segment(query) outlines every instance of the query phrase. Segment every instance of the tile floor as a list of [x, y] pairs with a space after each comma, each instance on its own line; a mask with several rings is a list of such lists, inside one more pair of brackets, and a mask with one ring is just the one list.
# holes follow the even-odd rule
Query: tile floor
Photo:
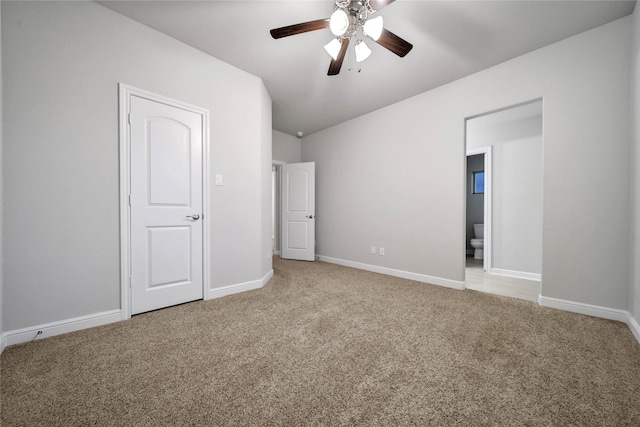
[[540, 293], [540, 282], [491, 274], [487, 274], [483, 269], [483, 265], [482, 260], [475, 260], [472, 256], [468, 256], [466, 264], [466, 287], [473, 290], [522, 299], [535, 302], [538, 302], [538, 297]]

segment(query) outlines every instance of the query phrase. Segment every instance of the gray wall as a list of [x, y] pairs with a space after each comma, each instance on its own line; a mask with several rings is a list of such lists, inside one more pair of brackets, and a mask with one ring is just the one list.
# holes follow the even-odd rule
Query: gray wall
[[542, 274], [542, 149], [541, 138], [528, 138], [497, 146], [493, 153], [494, 165], [493, 171], [494, 187], [492, 205], [492, 235], [492, 269], [496, 268], [518, 272]]
[[631, 254], [632, 264], [631, 271], [632, 275], [630, 288], [629, 309], [636, 321], [640, 321], [640, 117], [640, 10], [637, 4], [635, 10], [632, 16], [633, 28], [633, 45], [631, 59], [631, 76], [633, 85], [632, 90], [632, 123], [633, 141], [632, 145], [634, 153], [632, 157], [633, 177], [632, 181], [633, 185], [633, 191], [632, 195], [633, 205], [633, 237]]
[[211, 175], [224, 174], [224, 186], [211, 184], [211, 288], [261, 280], [271, 269], [266, 250], [270, 241], [270, 197], [263, 196], [270, 183], [271, 146], [270, 101], [261, 80], [92, 2], [2, 2], [2, 42], [4, 90], [4, 267], [4, 331], [8, 331], [120, 308], [119, 221], [118, 85], [120, 82], [208, 109], [211, 122]]
[[484, 223], [484, 194], [473, 194], [473, 172], [480, 171], [484, 171], [484, 155], [480, 154], [467, 157], [466, 202], [466, 244], [467, 252], [471, 251], [472, 254], [474, 250], [470, 244], [470, 240], [474, 238], [474, 233], [473, 224]]
[[272, 175], [272, 118], [271, 99], [265, 87], [261, 83], [261, 90], [260, 94], [261, 98], [261, 130], [260, 134], [263, 136], [261, 142], [261, 156], [260, 167], [262, 171], [261, 181], [261, 189], [260, 193], [262, 204], [261, 216], [262, 226], [259, 236], [261, 237], [262, 245], [261, 249], [262, 253], [262, 263], [261, 274], [272, 271], [272, 216], [273, 212]]
[[491, 269], [499, 269], [511, 272], [542, 274], [542, 200], [543, 196], [542, 181], [542, 116], [527, 117], [487, 126], [480, 126], [473, 123], [498, 114], [512, 114], [520, 108], [532, 109], [532, 105], [538, 105], [541, 114], [543, 105], [539, 102], [467, 121], [467, 149], [481, 147], [492, 146], [492, 212]]
[[301, 163], [301, 142], [298, 138], [279, 131], [273, 130], [273, 154], [272, 152], [273, 159], [287, 163]]
[[[544, 99], [543, 208], [543, 269], [542, 294], [548, 297], [624, 310], [628, 307], [630, 202], [629, 155], [630, 126], [629, 103], [629, 59], [631, 18], [627, 17], [554, 44], [377, 111], [303, 138], [302, 161], [315, 161], [317, 169], [317, 252], [321, 255], [460, 281], [464, 281], [464, 171], [465, 163], [464, 124], [466, 118], [536, 99]], [[369, 256], [369, 246], [385, 246], [387, 256]], [[600, 179], [587, 187], [584, 178], [597, 167]]]

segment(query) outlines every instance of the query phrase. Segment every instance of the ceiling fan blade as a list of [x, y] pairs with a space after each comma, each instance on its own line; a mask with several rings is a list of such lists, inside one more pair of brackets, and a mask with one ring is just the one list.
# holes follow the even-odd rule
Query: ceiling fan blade
[[381, 9], [389, 4], [394, 2], [396, 0], [370, 0], [369, 4], [371, 8], [375, 11], [377, 11]]
[[399, 56], [404, 57], [413, 47], [413, 45], [393, 33], [389, 30], [383, 29], [380, 36], [376, 42], [387, 49]]
[[271, 36], [275, 39], [286, 37], [312, 31], [323, 29], [329, 27], [329, 19], [322, 19], [296, 24], [284, 27], [274, 29], [270, 30]]
[[344, 38], [346, 39], [342, 39], [341, 47], [336, 60], [331, 60], [330, 66], [327, 75], [335, 75], [339, 74], [344, 58], [346, 54], [349, 43], [349, 38]]

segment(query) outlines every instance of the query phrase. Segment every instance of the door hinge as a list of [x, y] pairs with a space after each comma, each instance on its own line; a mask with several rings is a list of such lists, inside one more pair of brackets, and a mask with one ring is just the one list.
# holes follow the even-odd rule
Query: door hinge
[[128, 113], [127, 117], [128, 115], [127, 119], [129, 126], [131, 123], [131, 114], [129, 113]]
[[128, 195], [128, 201], [130, 207], [131, 205], [131, 195]]

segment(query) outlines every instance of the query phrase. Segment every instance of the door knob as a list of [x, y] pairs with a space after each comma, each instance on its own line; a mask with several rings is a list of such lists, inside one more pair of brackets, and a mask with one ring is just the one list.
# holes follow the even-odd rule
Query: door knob
[[306, 216], [307, 218], [312, 219], [314, 218], [314, 215], [310, 215]]
[[194, 215], [187, 216], [187, 218], [191, 218], [193, 220], [197, 220], [201, 217], [200, 216], [199, 214], [192, 214]]

